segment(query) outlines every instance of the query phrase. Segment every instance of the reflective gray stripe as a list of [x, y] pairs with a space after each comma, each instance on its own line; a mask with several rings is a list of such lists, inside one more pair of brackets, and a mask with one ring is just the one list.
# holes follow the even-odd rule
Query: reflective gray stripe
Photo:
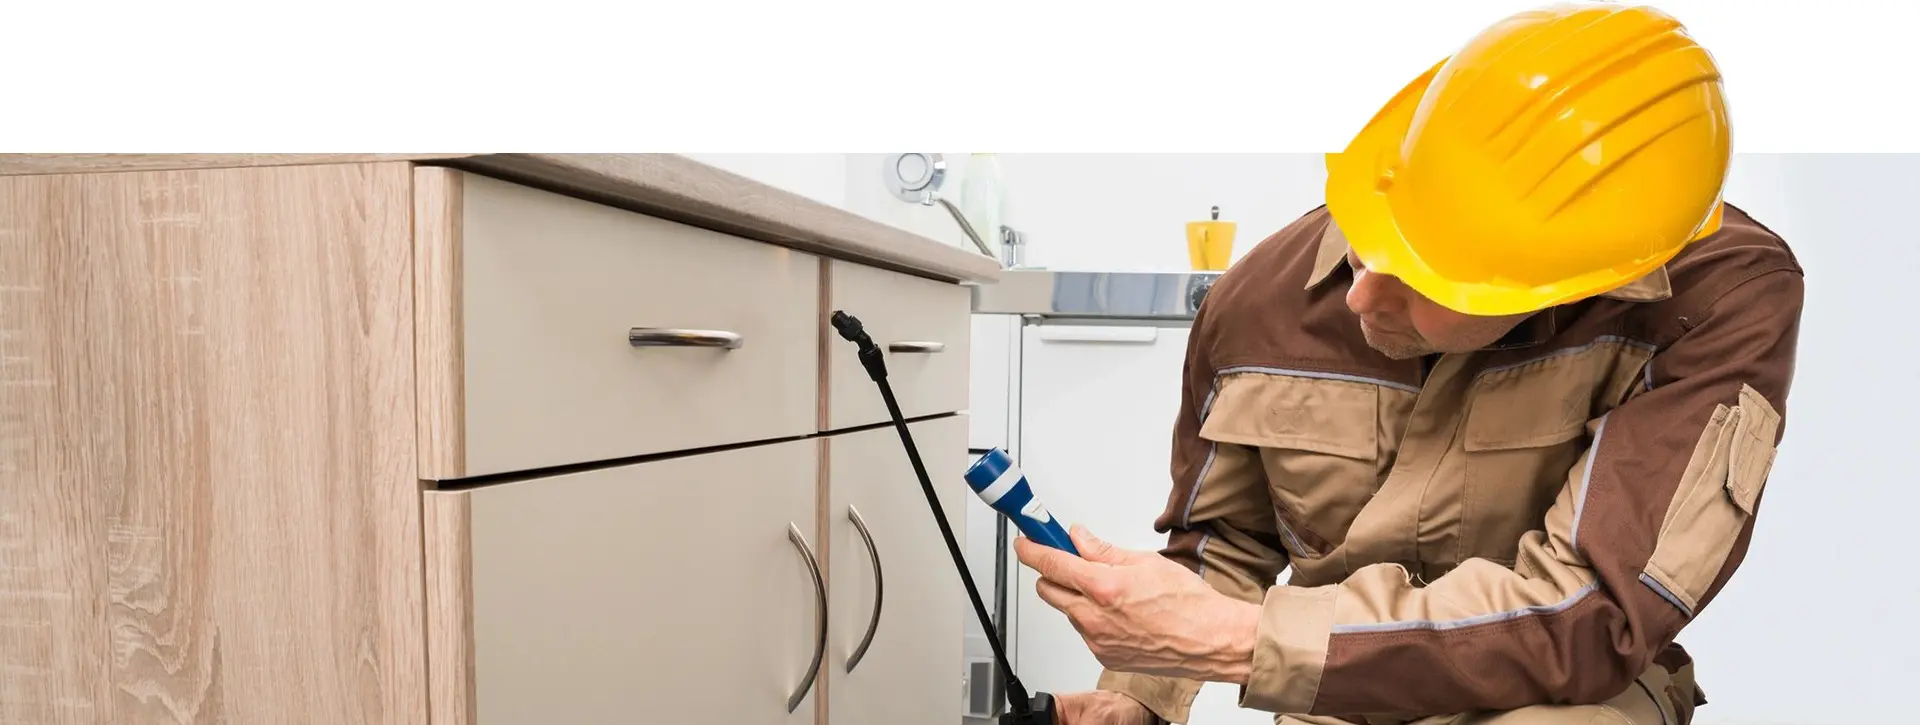
[[1693, 619], [1694, 611], [1663, 585], [1644, 572], [1638, 577], [1641, 582], [1678, 609], [1689, 619]]
[[1207, 563], [1204, 557], [1204, 553], [1211, 538], [1211, 532], [1207, 532], [1203, 534], [1200, 542], [1196, 548], [1196, 558], [1199, 562], [1196, 574], [1203, 577], [1206, 572], [1207, 567]]
[[1273, 375], [1352, 382], [1379, 386], [1418, 394], [1420, 387], [1382, 379], [1346, 374], [1256, 366], [1236, 366], [1221, 369], [1215, 374], [1216, 386], [1218, 378], [1231, 374], [1252, 372]]
[[1539, 605], [1481, 615], [1455, 620], [1437, 621], [1425, 620], [1346, 624], [1335, 624], [1330, 631], [1334, 634], [1344, 634], [1422, 630], [1431, 631], [1446, 631], [1512, 620], [1529, 616], [1552, 614], [1567, 610], [1589, 595], [1597, 591], [1598, 583], [1592, 583], [1581, 588], [1562, 601], [1547, 605]]
[[1602, 415], [1597, 425], [1593, 440], [1586, 453], [1587, 459], [1582, 472], [1578, 488], [1575, 495], [1573, 519], [1570, 534], [1570, 545], [1576, 555], [1578, 551], [1578, 536], [1588, 494], [1591, 487], [1591, 478], [1595, 463], [1599, 454], [1599, 449], [1606, 430], [1608, 415]]
[[1304, 545], [1292, 528], [1283, 520], [1275, 519], [1280, 530], [1293, 545], [1297, 553], [1305, 557], [1318, 558], [1322, 554]]
[[1210, 442], [1207, 455], [1197, 476], [1192, 489], [1186, 502], [1181, 520], [1181, 528], [1187, 528], [1191, 526], [1191, 517], [1201, 488], [1214, 462], [1217, 453], [1218, 443]]
[[1652, 344], [1620, 336], [1608, 335], [1599, 337], [1589, 343], [1573, 347], [1555, 350], [1536, 357], [1517, 362], [1485, 369], [1475, 375], [1475, 380], [1488, 375], [1560, 357], [1582, 353], [1600, 346], [1610, 344], [1618, 344], [1653, 352], [1657, 351], [1657, 347]]

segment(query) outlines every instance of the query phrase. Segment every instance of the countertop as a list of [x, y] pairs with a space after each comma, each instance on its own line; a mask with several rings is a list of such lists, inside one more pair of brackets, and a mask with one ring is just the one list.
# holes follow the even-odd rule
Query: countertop
[[955, 247], [675, 154], [0, 154], [0, 176], [357, 163], [399, 161], [456, 168], [773, 244], [946, 281], [990, 283], [999, 279], [1000, 263], [973, 251]]
[[971, 293], [974, 313], [1016, 315], [1032, 319], [1082, 323], [1109, 321], [1119, 324], [1139, 323], [1190, 323], [1220, 272], [1108, 272], [1022, 268], [1002, 271], [996, 284], [976, 286]]

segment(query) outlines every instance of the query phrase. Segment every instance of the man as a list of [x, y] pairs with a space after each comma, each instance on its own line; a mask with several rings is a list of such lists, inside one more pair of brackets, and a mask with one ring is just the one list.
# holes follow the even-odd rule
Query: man
[[1066, 725], [1182, 722], [1202, 681], [1240, 685], [1241, 706], [1276, 713], [1279, 723], [1687, 723], [1703, 699], [1676, 635], [1717, 596], [1744, 556], [1783, 423], [1802, 303], [1802, 270], [1784, 241], [1719, 198], [1730, 156], [1726, 109], [1715, 63], [1672, 18], [1646, 7], [1574, 4], [1519, 14], [1491, 27], [1396, 96], [1329, 166], [1328, 203], [1265, 240], [1219, 279], [1194, 321], [1173, 445], [1172, 492], [1155, 528], [1170, 537], [1159, 554], [1118, 550], [1076, 529], [1082, 560], [1021, 539], [1017, 555], [1040, 574], [1039, 596], [1069, 617], [1107, 670], [1095, 690], [1059, 698]]

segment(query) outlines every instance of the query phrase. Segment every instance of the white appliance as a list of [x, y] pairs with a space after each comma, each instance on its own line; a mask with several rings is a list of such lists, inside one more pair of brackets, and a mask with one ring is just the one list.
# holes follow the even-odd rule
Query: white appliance
[[[1002, 446], [1015, 456], [1049, 509], [1067, 523], [1079, 523], [1117, 545], [1155, 551], [1165, 542], [1151, 527], [1167, 496], [1172, 425], [1179, 406], [1180, 380], [1193, 310], [1217, 274], [1064, 272], [1013, 269], [999, 284], [975, 289], [974, 352], [972, 386], [973, 448]], [[1067, 619], [1036, 597], [1033, 576], [1009, 555], [1003, 587], [1010, 587], [1010, 658], [1027, 689], [1060, 693], [1092, 689], [1101, 669]], [[1212, 684], [1203, 689], [1193, 711], [1193, 721], [1210, 725], [1271, 724], [1272, 716], [1236, 707], [1236, 687]], [[976, 501], [969, 511], [969, 557], [992, 558], [998, 544], [992, 512]], [[968, 655], [991, 656], [983, 641], [968, 643]]]

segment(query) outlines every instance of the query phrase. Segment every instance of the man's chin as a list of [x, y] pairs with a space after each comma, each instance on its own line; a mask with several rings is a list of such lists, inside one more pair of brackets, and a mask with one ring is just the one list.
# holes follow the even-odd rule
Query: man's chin
[[1429, 351], [1426, 346], [1404, 338], [1392, 338], [1382, 339], [1372, 335], [1366, 335], [1366, 343], [1373, 349], [1385, 356], [1395, 360], [1411, 360], [1427, 355]]

